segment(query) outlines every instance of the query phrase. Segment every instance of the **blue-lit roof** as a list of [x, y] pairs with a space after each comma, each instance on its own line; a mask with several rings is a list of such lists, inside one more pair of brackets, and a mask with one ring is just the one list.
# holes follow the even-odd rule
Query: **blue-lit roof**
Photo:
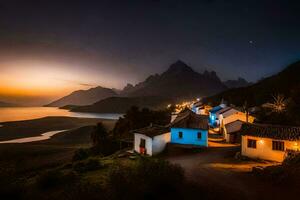
[[224, 108], [220, 106], [215, 106], [217, 107], [213, 107], [209, 112], [211, 113], [215, 113]]

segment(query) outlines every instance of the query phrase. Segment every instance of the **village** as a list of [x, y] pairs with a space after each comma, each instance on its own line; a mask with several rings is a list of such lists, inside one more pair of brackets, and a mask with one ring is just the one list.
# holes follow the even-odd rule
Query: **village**
[[198, 99], [195, 101], [182, 103], [176, 105], [175, 110], [172, 114], [170, 123], [166, 126], [151, 124], [147, 127], [131, 131], [134, 133], [134, 152], [144, 155], [153, 156], [160, 154], [168, 148], [173, 147], [189, 149], [208, 149], [216, 147], [234, 147], [237, 149], [236, 156], [254, 160], [266, 163], [269, 165], [281, 163], [287, 156], [299, 153], [300, 135], [300, 128], [298, 127], [276, 125], [256, 123], [255, 117], [251, 115], [251, 111], [242, 111], [242, 109], [227, 105], [222, 101], [218, 106], [212, 107], [203, 103]]

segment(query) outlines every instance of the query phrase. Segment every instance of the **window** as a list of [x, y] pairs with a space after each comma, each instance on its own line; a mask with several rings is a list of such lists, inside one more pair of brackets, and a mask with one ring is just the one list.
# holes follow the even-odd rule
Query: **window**
[[202, 135], [201, 132], [198, 132], [197, 135], [198, 140], [201, 140], [202, 139]]
[[280, 151], [284, 151], [284, 142], [282, 141], [272, 141], [272, 150]]
[[179, 139], [182, 139], [183, 138], [183, 134], [184, 133], [180, 132], [178, 134]]
[[140, 147], [145, 148], [146, 144], [146, 140], [145, 139], [141, 139], [140, 142]]
[[251, 139], [249, 139], [247, 140], [248, 144], [247, 143], [248, 148], [256, 148], [256, 142], [258, 141]]

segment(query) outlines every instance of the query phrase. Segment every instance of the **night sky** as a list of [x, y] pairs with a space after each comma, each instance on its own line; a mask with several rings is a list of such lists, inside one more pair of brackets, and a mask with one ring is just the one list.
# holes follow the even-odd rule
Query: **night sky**
[[205, 69], [214, 70], [223, 80], [236, 78], [240, 76], [250, 81], [254, 81], [279, 71], [288, 64], [300, 59], [300, 5], [297, 1], [281, 0], [254, 0], [250, 1], [230, 0], [199, 0], [195, 1], [181, 0], [135, 0], [63, 1], [48, 0], [41, 3], [37, 1], [30, 1], [0, 0], [0, 77], [2, 88], [0, 86], [0, 96], [19, 94], [25, 96], [32, 92], [37, 96], [41, 95], [55, 97], [76, 89], [84, 89], [98, 85], [109, 87], [122, 88], [128, 83], [136, 83], [153, 73], [161, 73], [173, 62], [180, 59], [192, 66], [195, 70], [200, 72]]

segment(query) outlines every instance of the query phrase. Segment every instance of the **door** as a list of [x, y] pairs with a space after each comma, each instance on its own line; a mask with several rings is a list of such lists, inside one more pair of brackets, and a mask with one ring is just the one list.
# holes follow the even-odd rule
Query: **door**
[[140, 149], [140, 154], [146, 154], [146, 140], [142, 138], [140, 140], [140, 147], [139, 145]]

